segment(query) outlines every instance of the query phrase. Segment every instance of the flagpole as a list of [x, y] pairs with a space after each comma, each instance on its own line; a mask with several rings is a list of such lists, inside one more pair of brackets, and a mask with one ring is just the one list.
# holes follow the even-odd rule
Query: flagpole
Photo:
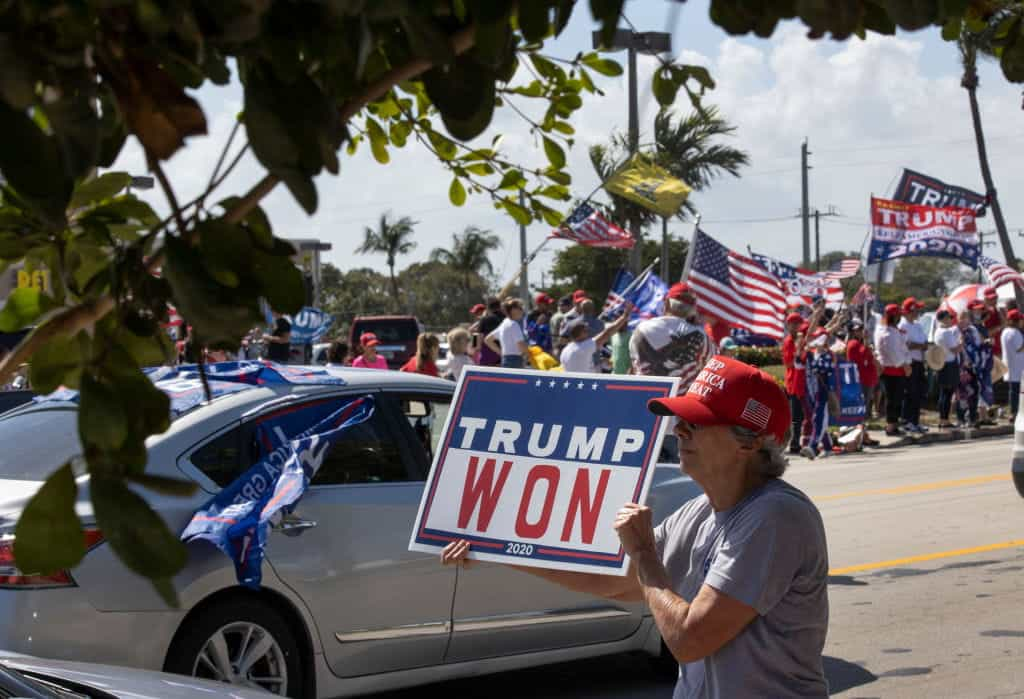
[[[525, 259], [520, 266], [518, 271], [499, 291], [497, 295], [498, 299], [504, 299], [511, 291], [520, 277], [529, 265], [552, 238], [549, 236], [544, 239]], [[525, 298], [523, 302], [529, 302]]]
[[687, 250], [687, 255], [680, 279], [680, 281], [685, 281], [691, 268], [693, 252], [697, 234], [699, 230], [699, 225], [701, 218], [701, 214], [698, 212], [695, 217], [690, 243]]

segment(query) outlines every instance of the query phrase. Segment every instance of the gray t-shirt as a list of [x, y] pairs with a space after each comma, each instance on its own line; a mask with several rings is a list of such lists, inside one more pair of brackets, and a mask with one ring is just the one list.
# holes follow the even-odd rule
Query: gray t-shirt
[[828, 559], [824, 526], [816, 506], [800, 491], [782, 480], [771, 479], [729, 510], [715, 513], [706, 495], [691, 500], [655, 528], [656, 550], [667, 570], [675, 592], [691, 603], [704, 583], [757, 610], [758, 616], [731, 641], [707, 658], [682, 666], [673, 699], [757, 697], [828, 697], [828, 689], [821, 664], [828, 624]]

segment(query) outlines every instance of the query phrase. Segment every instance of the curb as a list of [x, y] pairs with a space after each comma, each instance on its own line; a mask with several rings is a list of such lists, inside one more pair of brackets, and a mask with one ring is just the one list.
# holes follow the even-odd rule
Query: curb
[[964, 441], [987, 437], [1004, 436], [1014, 434], [1014, 426], [1008, 424], [971, 429], [954, 429], [930, 432], [923, 435], [913, 436], [907, 435], [888, 443], [884, 443], [876, 447], [870, 447], [870, 449], [886, 449], [945, 442]]

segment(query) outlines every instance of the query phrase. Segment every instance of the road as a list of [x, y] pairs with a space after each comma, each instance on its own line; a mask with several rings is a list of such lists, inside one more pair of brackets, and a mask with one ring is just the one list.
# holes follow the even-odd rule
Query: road
[[[825, 667], [834, 697], [990, 697], [1024, 696], [1024, 501], [1017, 495], [1009, 476], [1009, 437], [866, 453], [810, 462], [796, 459], [785, 477], [813, 497], [822, 513], [828, 534], [830, 557], [830, 629], [825, 651]], [[621, 655], [444, 683], [386, 695], [388, 699], [411, 696], [430, 690], [457, 697], [604, 698], [670, 698], [673, 680], [657, 675], [643, 656]]]

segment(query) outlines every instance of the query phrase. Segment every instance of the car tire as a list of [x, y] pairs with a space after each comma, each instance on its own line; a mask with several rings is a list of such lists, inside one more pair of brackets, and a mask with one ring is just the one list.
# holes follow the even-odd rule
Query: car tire
[[[277, 682], [259, 682], [262, 688], [282, 696], [297, 698], [305, 696], [304, 668], [301, 651], [294, 634], [279, 612], [256, 599], [234, 598], [215, 603], [184, 623], [176, 635], [167, 656], [164, 669], [168, 672], [252, 687], [252, 678], [277, 678]], [[263, 653], [252, 659], [245, 658], [245, 649]], [[241, 666], [247, 661], [251, 665], [247, 668]], [[227, 649], [227, 657], [220, 655]], [[233, 673], [227, 678], [223, 676], [229, 672]]]

